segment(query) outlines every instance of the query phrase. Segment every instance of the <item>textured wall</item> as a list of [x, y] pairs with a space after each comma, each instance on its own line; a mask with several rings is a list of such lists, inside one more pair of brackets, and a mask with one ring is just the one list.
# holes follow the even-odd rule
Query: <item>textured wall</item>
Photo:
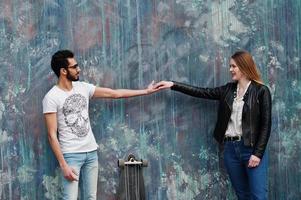
[[[271, 139], [269, 143], [269, 199], [298, 199], [301, 195], [300, 150], [301, 133], [301, 81], [300, 76], [301, 32], [301, 0], [117, 0], [0, 0], [0, 70], [0, 199], [23, 200], [58, 199], [60, 189], [57, 183], [60, 176], [56, 160], [49, 147], [42, 114], [41, 100], [50, 87], [57, 81], [50, 69], [50, 56], [59, 49], [66, 48], [74, 50], [82, 70], [82, 80], [101, 86], [120, 88], [142, 88], [152, 80], [171, 79], [202, 86], [214, 87], [225, 83], [230, 80], [228, 69], [228, 58], [236, 49], [243, 48], [252, 53], [261, 71], [265, 82], [271, 89], [273, 97], [273, 123]], [[198, 99], [170, 91], [163, 91], [154, 95], [123, 100], [92, 100], [90, 116], [94, 133], [100, 148], [99, 159], [100, 163], [98, 197], [107, 200], [115, 199], [118, 183], [117, 159], [123, 158], [129, 153], [133, 153], [151, 163], [144, 171], [148, 200], [234, 199], [233, 192], [219, 162], [218, 147], [212, 137], [213, 128], [216, 117], [216, 102]]]

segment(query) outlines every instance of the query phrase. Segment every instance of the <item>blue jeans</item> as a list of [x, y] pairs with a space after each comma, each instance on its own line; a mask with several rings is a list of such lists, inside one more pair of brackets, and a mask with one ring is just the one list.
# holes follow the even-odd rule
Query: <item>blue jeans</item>
[[77, 200], [78, 194], [78, 188], [80, 184], [80, 195], [82, 200], [96, 200], [97, 185], [98, 173], [98, 157], [96, 149], [95, 151], [82, 153], [68, 153], [64, 154], [64, 157], [69, 166], [73, 168], [79, 175], [79, 181], [69, 181], [63, 177], [62, 183], [63, 187], [63, 200]]
[[253, 148], [244, 146], [243, 140], [239, 141], [233, 141], [225, 142], [224, 151], [224, 160], [225, 166], [230, 178], [232, 184], [239, 200], [267, 200], [268, 190], [267, 179], [267, 175], [268, 161], [266, 153], [265, 153], [258, 166], [254, 168], [248, 168], [248, 163], [249, 159], [253, 152]]

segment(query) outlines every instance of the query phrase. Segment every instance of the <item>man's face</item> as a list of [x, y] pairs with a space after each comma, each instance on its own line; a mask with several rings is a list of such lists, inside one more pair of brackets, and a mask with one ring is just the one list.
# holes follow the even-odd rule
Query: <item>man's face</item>
[[67, 59], [69, 63], [68, 67], [66, 68], [67, 72], [67, 79], [71, 81], [78, 81], [79, 79], [80, 68], [79, 67], [75, 59], [73, 58], [67, 58]]

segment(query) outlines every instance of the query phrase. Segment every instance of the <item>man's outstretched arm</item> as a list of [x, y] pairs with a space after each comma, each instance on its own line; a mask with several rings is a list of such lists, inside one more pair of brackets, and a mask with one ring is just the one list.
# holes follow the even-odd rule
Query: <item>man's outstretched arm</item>
[[155, 88], [154, 81], [151, 84], [150, 83], [146, 89], [137, 90], [125, 89], [115, 89], [99, 87], [96, 87], [95, 91], [93, 95], [93, 98], [113, 98], [115, 99], [120, 98], [124, 98], [138, 96], [147, 95], [155, 92], [159, 90], [159, 88]]

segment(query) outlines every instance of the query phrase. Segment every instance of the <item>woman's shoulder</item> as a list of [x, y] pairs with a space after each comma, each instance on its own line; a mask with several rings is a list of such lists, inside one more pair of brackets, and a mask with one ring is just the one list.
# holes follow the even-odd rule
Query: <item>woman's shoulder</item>
[[233, 82], [229, 82], [224, 85], [224, 87], [231, 88], [236, 88], [237, 86], [237, 82], [235, 81], [231, 81]]
[[263, 83], [259, 83], [254, 81], [252, 81], [252, 83], [255, 87], [257, 91], [266, 93], [270, 93], [270, 89], [269, 86]]

